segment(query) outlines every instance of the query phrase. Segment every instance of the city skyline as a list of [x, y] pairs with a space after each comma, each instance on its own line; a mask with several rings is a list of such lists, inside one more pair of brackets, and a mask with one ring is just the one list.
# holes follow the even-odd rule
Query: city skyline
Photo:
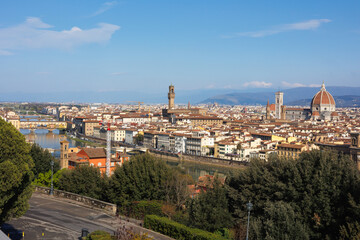
[[284, 1], [273, 3], [262, 2], [240, 3], [236, 1], [185, 1], [179, 2], [155, 1], [151, 2], [141, 1], [126, 2], [122, 1], [58, 1], [52, 2], [44, 1], [30, 2], [22, 1], [17, 3], [5, 2], [0, 10], [0, 82], [2, 86], [0, 93], [17, 92], [27, 93], [34, 92], [87, 91], [154, 91], [168, 86], [171, 82], [180, 90], [209, 89], [282, 89], [305, 86], [319, 87], [324, 79], [328, 86], [359, 86], [360, 72], [358, 68], [360, 61], [360, 48], [358, 44], [360, 37], [360, 18], [357, 13], [360, 3], [355, 1], [343, 3], [335, 3], [323, 1], [314, 2], [306, 1], [291, 3]]

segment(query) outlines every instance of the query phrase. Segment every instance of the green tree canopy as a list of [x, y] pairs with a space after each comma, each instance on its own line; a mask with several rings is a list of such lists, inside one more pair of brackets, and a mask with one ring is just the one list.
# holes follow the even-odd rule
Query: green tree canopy
[[24, 136], [11, 125], [0, 118], [0, 223], [3, 223], [13, 217], [18, 217], [24, 214], [29, 207], [28, 200], [32, 194], [32, 188], [31, 183], [33, 178], [33, 174], [32, 170], [33, 166], [33, 161], [29, 153], [30, 151], [30, 146], [25, 141]]
[[[177, 170], [167, 166], [165, 162], [152, 156], [149, 154], [142, 154], [133, 156], [129, 162], [125, 162], [121, 167], [117, 167], [110, 179], [108, 196], [109, 196], [110, 201], [120, 205], [128, 205], [131, 201], [150, 200], [168, 200], [177, 205], [185, 202], [184, 200], [187, 196], [185, 191], [187, 190], [186, 185], [188, 177], [182, 174], [178, 174]], [[169, 194], [174, 192], [174, 195]]]
[[58, 181], [58, 186], [60, 190], [62, 190], [82, 195], [102, 200], [104, 199], [104, 194], [106, 190], [106, 178], [102, 177], [100, 170], [98, 168], [86, 165], [81, 165], [83, 166], [78, 166], [74, 169], [69, 169], [61, 170], [61, 174]]
[[233, 225], [231, 215], [228, 210], [228, 201], [226, 195], [226, 189], [221, 185], [217, 179], [215, 179], [214, 187], [209, 189], [205, 192], [201, 192], [197, 197], [189, 201], [188, 207], [189, 217], [189, 225], [193, 227], [202, 229], [213, 232], [222, 228], [230, 227]]
[[[258, 232], [267, 233], [259, 237], [265, 239], [265, 236], [276, 238], [276, 233], [266, 230], [267, 225], [280, 226], [279, 223], [288, 217], [293, 219], [300, 227], [305, 226], [311, 239], [338, 239], [340, 227], [349, 221], [354, 221], [360, 218], [359, 211], [355, 211], [360, 199], [359, 193], [360, 179], [359, 173], [354, 164], [349, 158], [330, 151], [311, 151], [300, 155], [300, 158], [296, 160], [279, 158], [275, 157], [267, 162], [259, 160], [253, 160], [248, 168], [234, 176], [228, 178], [228, 194], [230, 211], [236, 219], [246, 219], [246, 203], [250, 200], [254, 205], [252, 216], [261, 223], [257, 228], [262, 230]], [[273, 209], [280, 206], [287, 213], [283, 216]], [[294, 229], [288, 229], [287, 236], [292, 236]]]
[[54, 158], [49, 151], [45, 149], [45, 150], [37, 144], [33, 144], [31, 147], [30, 154], [34, 162], [34, 167], [33, 171], [36, 177], [41, 173], [45, 173], [44, 174], [50, 170], [51, 170], [51, 161], [54, 161], [54, 173], [58, 171], [60, 168], [59, 161]]

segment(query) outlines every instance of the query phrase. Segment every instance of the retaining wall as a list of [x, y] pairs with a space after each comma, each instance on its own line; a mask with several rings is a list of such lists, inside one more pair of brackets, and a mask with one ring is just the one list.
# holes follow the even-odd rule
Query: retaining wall
[[[84, 196], [68, 192], [54, 189], [54, 193], [53, 196], [55, 197], [68, 199], [76, 201], [81, 203], [92, 208], [99, 209], [100, 209], [109, 214], [115, 216], [116, 214], [117, 208], [115, 204], [113, 204], [105, 202], [99, 200]], [[35, 186], [35, 192], [41, 193], [49, 195], [50, 193], [50, 188], [45, 187]]]

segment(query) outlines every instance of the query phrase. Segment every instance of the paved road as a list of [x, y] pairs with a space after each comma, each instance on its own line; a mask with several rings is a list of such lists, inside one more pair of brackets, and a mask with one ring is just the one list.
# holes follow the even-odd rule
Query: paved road
[[[2, 231], [10, 235], [11, 240], [22, 239], [22, 234], [24, 231], [24, 240], [30, 240], [41, 239], [66, 240], [79, 239], [82, 229], [86, 228], [91, 232], [97, 230], [103, 230], [113, 234], [120, 225], [119, 220], [113, 217], [96, 210], [88, 208], [84, 206], [80, 206], [76, 203], [63, 199], [58, 199], [42, 194], [34, 193], [29, 202], [30, 204], [30, 208], [25, 215], [18, 219], [15, 219], [5, 224], [1, 227]], [[148, 230], [142, 228], [135, 224], [127, 222], [124, 222], [127, 227], [132, 227], [135, 232], [147, 232]], [[165, 236], [152, 232], [148, 234], [156, 239], [167, 240], [172, 239]]]

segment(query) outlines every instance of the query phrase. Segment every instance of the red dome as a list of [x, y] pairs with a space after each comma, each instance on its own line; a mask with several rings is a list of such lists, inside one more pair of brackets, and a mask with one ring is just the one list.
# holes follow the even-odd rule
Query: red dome
[[330, 93], [326, 91], [325, 86], [323, 83], [321, 90], [316, 94], [315, 95], [312, 100], [312, 105], [328, 104], [335, 105], [335, 103], [334, 99]]
[[312, 111], [312, 116], [320, 116], [319, 112], [318, 111], [314, 111], [313, 113]]

